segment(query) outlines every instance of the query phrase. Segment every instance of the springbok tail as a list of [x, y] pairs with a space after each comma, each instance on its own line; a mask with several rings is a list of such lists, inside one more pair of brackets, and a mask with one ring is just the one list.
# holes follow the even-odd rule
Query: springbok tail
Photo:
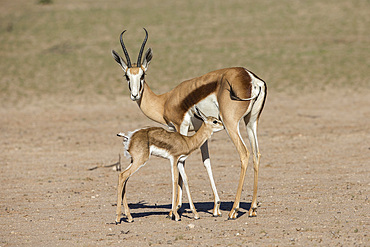
[[124, 134], [126, 133], [121, 132], [116, 135], [119, 137], [123, 137], [123, 142], [127, 142], [129, 139], [129, 137]]
[[226, 80], [229, 85], [229, 89], [227, 89], [230, 93], [230, 97], [232, 100], [239, 101], [248, 101], [256, 99], [259, 95], [261, 91], [261, 87], [259, 85], [258, 90], [258, 92], [253, 96], [249, 98], [243, 99], [237, 96], [230, 83], [227, 79]]
[[121, 132], [116, 135], [119, 137], [123, 137], [124, 154], [124, 156], [130, 158], [131, 156], [128, 150], [129, 149], [130, 139], [133, 133], [131, 132], [129, 132], [127, 136], [125, 133]]

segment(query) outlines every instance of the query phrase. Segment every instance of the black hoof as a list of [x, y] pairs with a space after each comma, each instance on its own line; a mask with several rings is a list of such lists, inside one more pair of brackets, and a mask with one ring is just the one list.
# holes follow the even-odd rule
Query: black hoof
[[176, 221], [182, 221], [181, 220], [181, 218], [180, 218], [177, 220], [176, 220], [176, 216], [174, 214], [172, 217], [172, 220]]

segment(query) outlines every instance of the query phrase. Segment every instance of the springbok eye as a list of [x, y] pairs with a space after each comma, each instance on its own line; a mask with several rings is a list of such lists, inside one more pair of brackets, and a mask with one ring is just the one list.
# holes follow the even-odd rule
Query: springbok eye
[[215, 120], [214, 119], [213, 124], [217, 124], [218, 122], [219, 121]]
[[127, 74], [125, 74], [125, 77], [128, 82], [130, 80]]

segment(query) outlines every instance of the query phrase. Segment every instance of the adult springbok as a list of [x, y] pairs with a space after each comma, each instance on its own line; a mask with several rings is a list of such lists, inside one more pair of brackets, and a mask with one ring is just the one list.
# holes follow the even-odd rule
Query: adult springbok
[[[132, 64], [122, 38], [124, 31], [120, 34], [120, 42], [125, 55], [126, 61], [116, 52], [112, 50], [113, 57], [123, 70], [130, 90], [132, 100], [136, 102], [144, 114], [150, 119], [173, 128], [182, 134], [187, 135], [189, 131], [197, 131], [202, 122], [194, 116], [196, 106], [207, 116], [213, 116], [221, 120], [240, 157], [241, 163], [241, 171], [235, 200], [229, 215], [229, 219], [235, 219], [239, 208], [240, 200], [249, 158], [249, 152], [241, 136], [239, 128], [240, 121], [244, 119], [253, 155], [254, 173], [254, 189], [249, 216], [256, 216], [257, 204], [257, 189], [260, 158], [257, 136], [257, 129], [258, 121], [265, 103], [267, 92], [267, 87], [265, 82], [249, 70], [241, 67], [226, 68], [210, 72], [202, 76], [187, 80], [181, 83], [169, 92], [160, 95], [154, 94], [144, 79], [153, 55], [151, 47], [147, 50], [142, 61], [142, 56], [148, 37], [148, 31], [144, 28], [146, 35], [141, 47], [136, 64]], [[208, 173], [214, 196], [213, 216], [220, 216], [220, 201], [212, 173], [207, 140], [200, 148], [204, 165]], [[182, 182], [180, 178], [177, 202], [178, 207], [181, 207], [182, 199]]]
[[170, 132], [160, 127], [153, 127], [140, 129], [130, 132], [126, 135], [120, 132], [117, 136], [124, 137], [123, 143], [125, 148], [125, 155], [131, 158], [131, 163], [124, 171], [119, 174], [119, 180], [117, 188], [117, 212], [116, 224], [120, 224], [122, 211], [121, 206], [123, 200], [125, 212], [128, 222], [132, 222], [133, 220], [128, 207], [126, 196], [126, 185], [129, 178], [143, 166], [144, 166], [149, 159], [151, 155], [162, 157], [170, 160], [171, 164], [172, 184], [172, 206], [169, 216], [174, 218], [176, 221], [180, 220], [176, 203], [178, 175], [179, 172], [184, 183], [188, 197], [190, 207], [194, 215], [195, 220], [200, 218], [196, 210], [191, 197], [187, 176], [184, 169], [183, 163], [190, 154], [201, 146], [213, 133], [224, 129], [222, 122], [216, 118], [212, 117], [207, 117], [197, 109], [196, 113], [204, 122], [196, 133], [191, 136], [184, 136], [177, 132]]

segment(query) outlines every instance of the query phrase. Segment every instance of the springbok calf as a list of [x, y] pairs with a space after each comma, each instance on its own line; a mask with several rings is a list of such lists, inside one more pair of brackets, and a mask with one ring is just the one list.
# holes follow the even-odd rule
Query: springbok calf
[[[145, 80], [145, 75], [153, 55], [150, 47], [145, 54], [142, 62], [141, 59], [148, 36], [146, 29], [144, 28], [146, 35], [141, 47], [136, 64], [131, 64], [130, 58], [124, 44], [122, 36], [126, 30], [121, 33], [120, 40], [127, 62], [116, 52], [112, 50], [113, 57], [123, 70], [130, 90], [132, 100], [136, 102], [144, 114], [149, 118], [159, 123], [170, 126], [183, 135], [187, 135], [189, 131], [197, 131], [200, 125], [199, 121], [194, 115], [194, 107], [196, 106], [207, 116], [212, 116], [221, 119], [230, 138], [238, 151], [241, 162], [241, 171], [235, 200], [229, 215], [229, 219], [236, 219], [239, 207], [241, 194], [249, 159], [249, 152], [241, 136], [239, 128], [240, 120], [244, 120], [253, 154], [254, 172], [254, 190], [249, 216], [256, 216], [258, 174], [260, 158], [257, 136], [257, 124], [266, 100], [267, 90], [266, 83], [252, 72], [241, 67], [226, 68], [210, 72], [202, 76], [185, 81], [167, 93], [156, 95], [149, 87]], [[220, 201], [214, 181], [212, 173], [207, 140], [201, 147], [202, 159], [207, 170], [214, 196], [214, 203], [213, 216], [220, 216]], [[182, 182], [179, 178], [179, 186], [177, 204], [181, 208], [182, 190]]]
[[122, 200], [128, 222], [132, 222], [133, 220], [128, 207], [126, 196], [126, 185], [129, 178], [133, 174], [146, 164], [151, 155], [162, 157], [170, 160], [171, 164], [172, 184], [172, 207], [169, 216], [174, 217], [177, 222], [180, 218], [177, 211], [176, 203], [178, 171], [179, 171], [185, 186], [187, 192], [190, 208], [194, 214], [194, 218], [198, 220], [199, 216], [194, 206], [190, 193], [187, 176], [184, 169], [183, 163], [188, 156], [195, 150], [199, 148], [207, 139], [211, 137], [212, 133], [224, 129], [223, 125], [221, 121], [213, 117], [207, 117], [197, 110], [197, 116], [201, 117], [204, 122], [194, 136], [184, 136], [177, 132], [170, 132], [160, 127], [143, 128], [130, 133], [127, 135], [120, 133], [117, 135], [124, 138], [125, 155], [131, 157], [131, 162], [127, 169], [119, 174], [117, 193], [117, 212], [116, 224], [120, 224], [122, 212], [121, 208]]

